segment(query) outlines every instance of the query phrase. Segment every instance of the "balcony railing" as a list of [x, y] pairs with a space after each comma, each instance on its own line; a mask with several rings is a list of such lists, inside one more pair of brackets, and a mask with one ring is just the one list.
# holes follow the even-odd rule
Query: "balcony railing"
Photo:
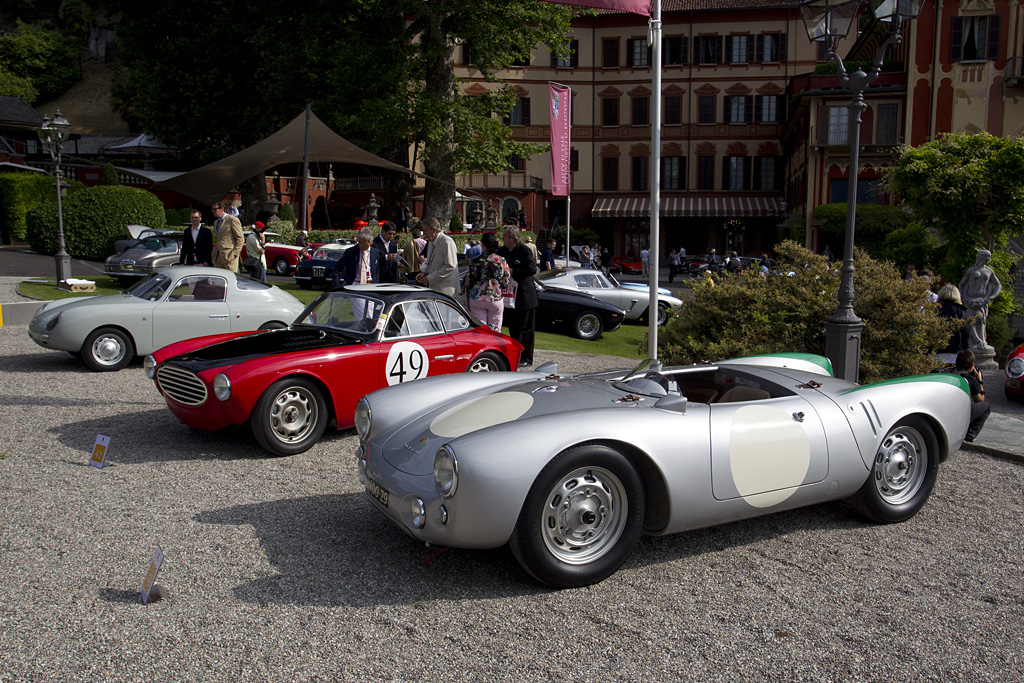
[[544, 190], [542, 178], [522, 174], [508, 173], [506, 174], [469, 174], [458, 177], [456, 184], [460, 187], [476, 189], [513, 189]]
[[1004, 69], [1004, 85], [1008, 88], [1024, 88], [1024, 58], [1023, 56], [1009, 58]]

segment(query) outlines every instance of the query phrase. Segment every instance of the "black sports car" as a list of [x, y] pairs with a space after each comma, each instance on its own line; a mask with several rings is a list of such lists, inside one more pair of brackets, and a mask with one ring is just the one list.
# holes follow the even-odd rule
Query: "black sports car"
[[538, 291], [538, 307], [536, 313], [537, 328], [553, 328], [557, 331], [567, 330], [569, 334], [585, 340], [597, 340], [604, 331], [611, 331], [619, 327], [625, 316], [624, 310], [583, 292], [551, 286], [535, 280]]
[[332, 279], [332, 274], [336, 267], [336, 263], [351, 245], [336, 246], [332, 245], [324, 245], [313, 254], [313, 258], [300, 261], [296, 267], [295, 278], [301, 289], [310, 289], [315, 285], [329, 288], [333, 286]]

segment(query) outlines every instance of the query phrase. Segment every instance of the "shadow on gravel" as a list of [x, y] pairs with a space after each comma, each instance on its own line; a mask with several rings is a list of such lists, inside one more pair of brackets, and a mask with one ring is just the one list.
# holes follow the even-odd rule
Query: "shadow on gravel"
[[110, 373], [96, 373], [86, 366], [82, 360], [63, 351], [47, 350], [43, 349], [40, 353], [11, 355], [0, 357], [0, 373], [75, 372], [81, 374], [94, 374], [116, 378], [120, 372], [132, 372], [133, 369], [142, 367], [142, 359], [138, 357], [134, 358], [124, 370]]
[[57, 396], [0, 395], [0, 403], [7, 406], [33, 406], [56, 407], [106, 406], [115, 405], [149, 405], [144, 402], [119, 402], [113, 401], [108, 398], [85, 399]]
[[106, 588], [98, 591], [99, 597], [106, 602], [115, 603], [141, 603], [140, 589], [130, 590]]
[[[378, 514], [364, 493], [352, 493], [277, 500], [200, 512], [194, 519], [201, 523], [251, 526], [277, 575], [238, 585], [233, 591], [239, 600], [260, 605], [345, 606], [411, 605], [433, 610], [432, 601], [495, 599], [552, 592], [522, 570], [507, 547], [494, 550], [471, 550], [428, 548], [410, 538]], [[665, 562], [673, 562], [795, 534], [794, 543], [807, 542], [806, 532], [853, 529], [866, 526], [843, 505], [831, 503], [672, 536], [643, 539], [620, 572]], [[736, 571], [735, 567], [722, 567], [722, 571]], [[785, 563], [785, 558], [775, 558], [771, 561]]]

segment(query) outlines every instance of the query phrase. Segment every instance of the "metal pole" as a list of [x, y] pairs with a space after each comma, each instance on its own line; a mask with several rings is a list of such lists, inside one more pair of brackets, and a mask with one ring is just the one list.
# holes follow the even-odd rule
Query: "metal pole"
[[652, 15], [650, 22], [653, 58], [652, 71], [652, 146], [650, 159], [651, 169], [651, 179], [649, 261], [648, 358], [658, 359], [658, 320], [659, 316], [658, 297], [659, 279], [660, 193], [661, 93], [661, 68], [662, 64], [661, 45], [661, 0], [654, 0]]
[[301, 223], [297, 229], [308, 229], [308, 205], [307, 198], [309, 146], [310, 142], [311, 104], [307, 103], [305, 111], [305, 131], [303, 161], [302, 173], [301, 196]]
[[58, 250], [55, 256], [55, 262], [57, 282], [57, 287], [62, 290], [61, 282], [65, 282], [71, 277], [70, 266], [70, 256], [66, 251], [63, 227], [62, 209], [60, 160], [61, 154], [61, 145], [58, 141], [56, 149], [55, 166], [55, 174], [57, 197], [57, 207], [58, 211], [57, 222]]

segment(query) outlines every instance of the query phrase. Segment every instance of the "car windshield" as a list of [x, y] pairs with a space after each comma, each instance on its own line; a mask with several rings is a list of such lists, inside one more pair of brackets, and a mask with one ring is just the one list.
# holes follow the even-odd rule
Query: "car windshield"
[[650, 396], [665, 396], [670, 388], [670, 381], [661, 373], [662, 365], [658, 360], [647, 358], [622, 378], [612, 382], [616, 388], [629, 393]]
[[159, 253], [177, 253], [177, 240], [172, 238], [158, 237], [150, 237], [145, 240], [134, 248], [152, 251]]
[[381, 300], [350, 292], [330, 292], [322, 295], [316, 300], [300, 315], [294, 324], [329, 328], [337, 331], [364, 337], [374, 334], [385, 306]]
[[313, 256], [313, 260], [321, 260], [338, 261], [347, 250], [341, 249], [320, 249], [315, 252]]
[[169, 288], [171, 283], [171, 279], [162, 273], [157, 273], [137, 283], [129, 289], [127, 293], [134, 297], [149, 301], [156, 301], [162, 298]]

